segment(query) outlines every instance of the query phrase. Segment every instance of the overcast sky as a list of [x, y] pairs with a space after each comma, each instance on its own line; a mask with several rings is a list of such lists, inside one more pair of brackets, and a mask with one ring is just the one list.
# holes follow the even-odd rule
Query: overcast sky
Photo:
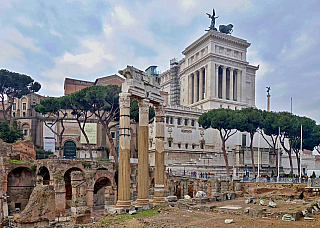
[[169, 60], [175, 57], [181, 59], [184, 48], [203, 35], [210, 24], [210, 20], [205, 13], [211, 13], [213, 7], [219, 17], [216, 21], [216, 25], [233, 23], [234, 31], [232, 35], [246, 40], [252, 44], [248, 49], [247, 60], [253, 65], [260, 65], [256, 80], [256, 106], [261, 109], [266, 109], [266, 86], [271, 86], [271, 109], [275, 111], [290, 111], [290, 101], [293, 97], [293, 110], [295, 114], [307, 116], [320, 123], [320, 34], [320, 0], [301, 1], [297, 0], [270, 0], [266, 1], [230, 0], [207, 1], [203, 0], [165, 0], [153, 1], [141, 0], [113, 1], [99, 0], [38, 0], [0, 0], [0, 68], [29, 75], [42, 84], [41, 95], [62, 96], [64, 78], [68, 77], [92, 81], [96, 78], [116, 73], [130, 64], [144, 70], [150, 65], [158, 65], [158, 69], [163, 72], [169, 68]]

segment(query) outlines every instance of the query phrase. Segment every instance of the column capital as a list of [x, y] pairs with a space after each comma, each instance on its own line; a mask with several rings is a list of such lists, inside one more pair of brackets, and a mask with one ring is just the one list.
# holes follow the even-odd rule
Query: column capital
[[149, 99], [138, 99], [138, 102], [139, 112], [141, 112], [145, 114], [148, 114], [149, 112], [149, 103], [150, 105]]
[[164, 118], [165, 114], [164, 106], [159, 104], [157, 105], [155, 105], [155, 116], [163, 116]]
[[220, 65], [223, 70], [227, 68], [228, 67], [224, 65]]
[[230, 72], [235, 70], [236, 69], [232, 67], [228, 67], [230, 71]]
[[215, 64], [215, 69], [218, 69], [220, 65], [219, 64]]
[[130, 108], [130, 98], [131, 94], [129, 93], [120, 93], [119, 96], [119, 104], [120, 108]]

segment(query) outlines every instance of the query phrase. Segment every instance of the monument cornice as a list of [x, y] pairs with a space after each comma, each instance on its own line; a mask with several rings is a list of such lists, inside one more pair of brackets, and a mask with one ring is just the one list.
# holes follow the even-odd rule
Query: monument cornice
[[212, 53], [207, 54], [207, 55], [193, 63], [189, 66], [185, 68], [180, 72], [179, 73], [179, 77], [183, 74], [187, 74], [197, 70], [198, 69], [202, 67], [207, 63], [211, 61], [214, 61], [215, 63], [219, 63], [223, 65], [230, 66], [232, 66], [239, 69], [239, 68], [244, 69], [249, 63], [245, 61], [234, 59], [233, 59], [219, 55]]
[[207, 41], [211, 39], [222, 42], [223, 45], [228, 45], [243, 48], [245, 49], [252, 45], [245, 40], [229, 35], [216, 31], [211, 30], [209, 31], [197, 40], [187, 47], [185, 49], [182, 53], [182, 54], [186, 55], [193, 50], [201, 45]]

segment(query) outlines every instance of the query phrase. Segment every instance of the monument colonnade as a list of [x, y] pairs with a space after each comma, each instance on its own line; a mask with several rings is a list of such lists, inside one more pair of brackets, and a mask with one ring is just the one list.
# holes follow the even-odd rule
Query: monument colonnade
[[[131, 208], [130, 193], [130, 116], [130, 98], [131, 94], [129, 93], [121, 92], [119, 98], [120, 115], [119, 138], [119, 163], [118, 194], [118, 198], [116, 208]], [[138, 150], [139, 155], [138, 158], [138, 195], [135, 207], [136, 206], [141, 206], [141, 207], [149, 205], [149, 166], [148, 159], [149, 139], [148, 135], [149, 113], [149, 109], [150, 99], [138, 98], [139, 111]], [[153, 203], [157, 203], [164, 202], [164, 121], [164, 110], [162, 104], [158, 103], [154, 104], [155, 108], [155, 179], [154, 177], [155, 185], [155, 190]]]
[[210, 93], [207, 91], [209, 87], [207, 86], [211, 79], [214, 79], [215, 89], [215, 98], [218, 98], [228, 100], [237, 101], [241, 101], [241, 89], [242, 75], [243, 73], [241, 69], [234, 68], [230, 67], [220, 64], [215, 64], [215, 77], [207, 78], [211, 76], [207, 72], [207, 66], [201, 68], [189, 74], [188, 81], [188, 103], [192, 104], [207, 98]]

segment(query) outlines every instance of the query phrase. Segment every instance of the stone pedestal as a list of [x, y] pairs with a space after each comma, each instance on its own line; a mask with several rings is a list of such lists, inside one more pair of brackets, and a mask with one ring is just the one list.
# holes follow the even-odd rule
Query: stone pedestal
[[90, 210], [91, 209], [93, 208], [94, 200], [94, 189], [92, 188], [87, 188], [87, 192], [86, 196], [87, 206]]
[[136, 202], [136, 206], [144, 206], [149, 204], [149, 191], [148, 193], [149, 185], [149, 174], [148, 151], [149, 145], [148, 141], [149, 139], [148, 135], [149, 113], [149, 99], [140, 99], [138, 105], [139, 103], [139, 126], [138, 137], [139, 135], [138, 142], [138, 197]]
[[8, 205], [7, 201], [4, 201], [3, 204], [3, 218], [7, 218], [9, 214], [8, 213]]
[[156, 113], [155, 120], [155, 169], [154, 182], [155, 180], [154, 196], [153, 203], [159, 203], [164, 202], [164, 111], [163, 106], [159, 105], [155, 107], [155, 115]]
[[56, 189], [55, 192], [55, 216], [60, 216], [60, 214], [65, 215], [66, 199], [65, 200], [66, 194], [66, 193], [65, 189]]
[[119, 164], [118, 171], [119, 169], [118, 176], [118, 200], [115, 206], [117, 208], [128, 208], [131, 206], [130, 195], [130, 93], [120, 93], [119, 96], [120, 116], [119, 139]]

